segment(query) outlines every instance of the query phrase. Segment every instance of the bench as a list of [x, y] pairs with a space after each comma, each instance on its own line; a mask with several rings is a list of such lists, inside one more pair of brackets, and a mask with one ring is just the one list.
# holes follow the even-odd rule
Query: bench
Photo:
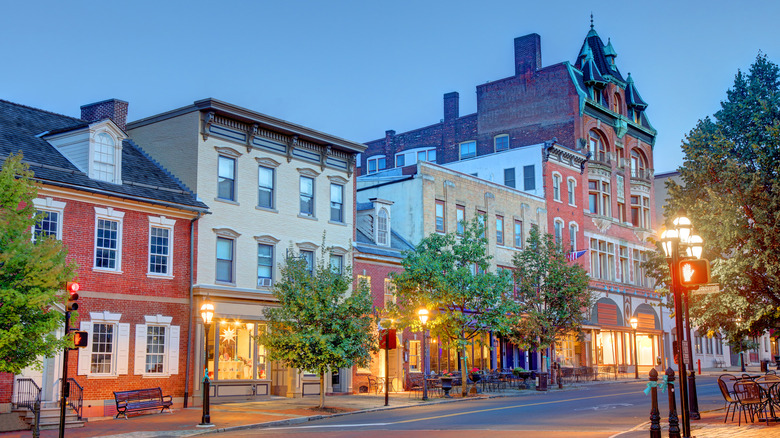
[[714, 362], [714, 366], [717, 368], [721, 368], [725, 367], [725, 361], [723, 360], [715, 360]]
[[166, 409], [171, 413], [172, 399], [170, 395], [163, 396], [160, 387], [155, 388], [143, 389], [125, 391], [113, 392], [115, 399], [117, 410], [116, 418], [123, 414], [126, 420], [128, 412], [134, 412], [155, 409], [160, 409], [161, 414]]

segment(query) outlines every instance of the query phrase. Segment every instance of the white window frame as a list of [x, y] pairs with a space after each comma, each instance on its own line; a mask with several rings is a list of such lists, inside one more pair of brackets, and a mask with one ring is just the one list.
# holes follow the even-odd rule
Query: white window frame
[[[78, 350], [78, 357], [77, 374], [91, 377], [102, 378], [115, 378], [119, 375], [123, 375], [128, 374], [130, 323], [120, 323], [122, 314], [114, 313], [104, 311], [102, 312], [89, 312], [90, 320], [82, 320], [80, 323], [80, 329], [88, 333], [88, 341], [87, 346]], [[114, 326], [114, 331], [111, 342], [112, 348], [110, 370], [108, 373], [93, 373], [92, 368], [93, 342], [94, 324], [102, 324]]]
[[[477, 144], [476, 140], [470, 140], [459, 143], [458, 149], [459, 155], [459, 159], [461, 160], [465, 159], [474, 158], [477, 156]], [[468, 149], [467, 154], [463, 155], [463, 147], [467, 145]], [[472, 144], [473, 146], [473, 155], [470, 151]]]
[[[275, 209], [276, 204], [275, 200], [276, 190], [276, 170], [275, 168], [263, 165], [258, 165], [258, 200], [257, 204], [258, 208], [264, 209], [271, 210]], [[270, 187], [264, 186], [260, 184], [260, 171], [270, 171], [271, 175], [271, 180]], [[263, 189], [270, 192], [270, 205], [268, 206], [260, 205], [260, 195], [261, 189]]]
[[[423, 357], [422, 350], [423, 346], [422, 341], [418, 340], [410, 340], [409, 351], [409, 373], [422, 373]], [[417, 367], [413, 366], [414, 361], [413, 358], [416, 358]]]
[[[116, 184], [121, 184], [121, 151], [122, 151], [120, 134], [105, 124], [90, 134], [89, 149], [89, 178]], [[112, 163], [98, 161], [96, 156], [98, 152], [99, 143], [98, 139], [105, 135], [114, 143], [106, 146], [113, 149], [109, 153], [114, 162]], [[107, 164], [111, 166], [110, 179], [103, 178], [96, 168], [98, 164]]]
[[567, 179], [568, 201], [569, 206], [576, 206], [576, 192], [577, 182], [575, 178], [568, 177]]
[[340, 275], [344, 272], [344, 255], [340, 254], [335, 254], [331, 253], [329, 263], [330, 261], [330, 267], [333, 272]]
[[[240, 233], [228, 228], [214, 228], [213, 230], [216, 235], [214, 242], [214, 259], [215, 263], [214, 268], [214, 280], [216, 284], [229, 285], [236, 285], [237, 281], [237, 272], [236, 268], [237, 262], [237, 250], [238, 238], [240, 237]], [[218, 271], [218, 254], [217, 243], [220, 238], [232, 241], [231, 270], [231, 281], [221, 280], [217, 279]]]
[[[172, 219], [162, 216], [157, 217], [149, 216], [149, 236], [148, 245], [147, 276], [150, 277], [165, 278], [169, 279], [174, 277], [173, 273], [174, 259], [174, 229], [176, 221]], [[164, 274], [151, 271], [152, 251], [152, 230], [155, 228], [168, 230], [168, 245], [167, 264], [168, 272]]]
[[564, 222], [562, 218], [556, 217], [553, 222], [554, 228], [554, 239], [557, 244], [563, 246], [563, 234]]
[[561, 188], [562, 176], [559, 172], [552, 172], [552, 179], [553, 197], [554, 201], [558, 202], [562, 202], [561, 192]]
[[[167, 377], [179, 373], [179, 358], [180, 326], [172, 325], [173, 317], [159, 315], [144, 315], [144, 324], [135, 324], [134, 375], [140, 375], [144, 377]], [[163, 368], [161, 372], [147, 372], [148, 344], [148, 327], [161, 327], [165, 329], [165, 333], [163, 345]]]
[[[315, 201], [316, 197], [316, 181], [313, 177], [306, 175], [301, 175], [299, 178], [299, 216], [304, 217], [315, 217], [316, 205]], [[304, 178], [305, 179], [311, 180], [311, 194], [305, 194], [310, 200], [311, 206], [311, 211], [305, 213], [302, 208], [303, 204], [301, 201], [304, 196], [304, 191], [303, 193], [302, 187]]]
[[[50, 197], [45, 198], [37, 198], [33, 199], [33, 204], [38, 212], [47, 213], [51, 212], [59, 214], [55, 232], [55, 238], [62, 241], [63, 224], [64, 210], [67, 203], [54, 200]], [[35, 226], [32, 229], [33, 240], [35, 240]]]
[[[345, 188], [344, 184], [334, 183], [336, 182], [331, 182], [330, 187], [330, 212], [329, 217], [331, 222], [340, 223], [345, 223]], [[341, 199], [340, 203], [334, 201], [333, 197], [334, 193], [334, 190], [337, 186]], [[339, 207], [340, 218], [336, 219], [333, 218], [334, 209], [334, 205], [338, 205]]]
[[377, 245], [382, 246], [390, 246], [390, 214], [388, 209], [384, 208], [380, 208], [377, 214], [377, 232], [376, 241]]
[[254, 237], [257, 244], [258, 256], [257, 262], [259, 267], [259, 245], [266, 245], [271, 247], [271, 277], [268, 278], [257, 276], [257, 288], [264, 288], [271, 287], [273, 284], [275, 276], [276, 245], [280, 240], [270, 235], [260, 235]]
[[[219, 154], [217, 161], [217, 178], [218, 182], [217, 187], [217, 199], [223, 201], [236, 202], [237, 187], [237, 158], [222, 154]], [[232, 161], [232, 178], [224, 177], [220, 174], [220, 163], [222, 159]], [[220, 179], [223, 178], [232, 181], [232, 187], [230, 192], [229, 197], [222, 197], [220, 193], [219, 187]]]
[[[122, 273], [122, 251], [123, 229], [123, 222], [124, 212], [115, 210], [111, 207], [104, 208], [100, 207], [94, 207], [95, 211], [94, 239], [93, 244], [93, 270], [103, 272]], [[115, 249], [116, 253], [116, 263], [114, 268], [98, 267], [97, 262], [98, 225], [100, 220], [117, 222], [117, 245]]]
[[569, 227], [568, 225], [569, 232], [570, 246], [572, 251], [577, 251], [577, 236], [579, 229], [578, 223], [571, 221], [573, 222], [569, 222]]

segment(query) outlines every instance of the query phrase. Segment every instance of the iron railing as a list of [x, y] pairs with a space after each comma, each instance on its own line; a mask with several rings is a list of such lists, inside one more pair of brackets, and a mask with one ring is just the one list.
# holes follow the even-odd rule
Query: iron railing
[[67, 405], [69, 406], [76, 412], [78, 420], [82, 420], [83, 408], [83, 388], [72, 378], [68, 378], [68, 382], [70, 386], [69, 390], [69, 394], [67, 400]]
[[26, 408], [32, 410], [36, 401], [40, 402], [41, 392], [41, 388], [37, 385], [33, 379], [27, 378], [21, 378], [16, 380], [17, 389], [16, 394], [16, 399], [15, 403], [17, 407]]

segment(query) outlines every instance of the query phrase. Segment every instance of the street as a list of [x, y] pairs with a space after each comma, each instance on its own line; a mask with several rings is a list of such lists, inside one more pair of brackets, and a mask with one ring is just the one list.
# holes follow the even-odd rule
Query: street
[[[220, 434], [226, 437], [273, 436], [301, 436], [313, 434], [329, 437], [341, 437], [375, 435], [384, 437], [403, 436], [449, 437], [458, 436], [484, 436], [488, 430], [491, 436], [516, 436], [522, 431], [524, 436], [565, 437], [611, 437], [632, 429], [648, 421], [651, 398], [643, 393], [646, 381], [596, 384], [578, 390], [534, 394], [522, 397], [508, 397], [372, 412], [324, 419], [297, 426], [251, 429]], [[697, 382], [700, 411], [722, 408], [722, 402], [714, 377], [703, 376]], [[668, 413], [667, 393], [659, 393], [659, 408], [664, 424]]]

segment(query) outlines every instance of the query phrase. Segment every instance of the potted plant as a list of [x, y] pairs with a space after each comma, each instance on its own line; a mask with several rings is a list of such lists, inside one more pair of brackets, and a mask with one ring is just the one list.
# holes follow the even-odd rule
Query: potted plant
[[475, 367], [471, 369], [469, 376], [472, 381], [472, 382], [476, 383], [477, 382], [481, 379], [480, 370], [479, 368]]
[[445, 370], [442, 373], [440, 377], [441, 385], [444, 392], [444, 397], [450, 398], [449, 392], [452, 388], [452, 384], [454, 377], [453, 373]]

